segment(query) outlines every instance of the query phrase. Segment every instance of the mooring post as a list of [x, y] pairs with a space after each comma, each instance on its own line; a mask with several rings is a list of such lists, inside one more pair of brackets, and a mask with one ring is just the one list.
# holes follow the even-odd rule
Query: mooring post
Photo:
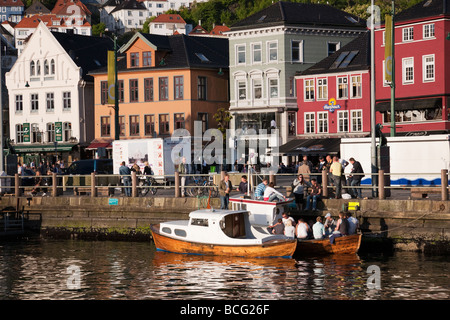
[[273, 182], [274, 185], [276, 185], [276, 178], [274, 174], [272, 173], [274, 172], [270, 172], [269, 179], [269, 183], [272, 182]]
[[96, 176], [95, 172], [92, 172], [91, 175], [91, 197], [95, 197], [97, 196], [96, 191]]
[[52, 173], [52, 197], [57, 197], [57, 173], [53, 172]]
[[133, 170], [131, 174], [132, 184], [132, 197], [134, 198], [138, 196], [137, 191], [137, 173], [134, 171]]
[[448, 199], [448, 170], [446, 169], [442, 169], [441, 172], [441, 193], [442, 201], [447, 201]]
[[380, 170], [378, 171], [379, 187], [379, 198], [380, 200], [385, 199], [385, 185], [384, 174], [384, 170]]
[[20, 181], [21, 183], [19, 176], [19, 175], [17, 172], [15, 175], [15, 196], [18, 197], [21, 195], [20, 192]]
[[326, 169], [322, 171], [322, 194], [323, 198], [327, 198], [328, 196], [328, 169]]
[[175, 171], [175, 196], [176, 198], [180, 197], [180, 176], [178, 171]]

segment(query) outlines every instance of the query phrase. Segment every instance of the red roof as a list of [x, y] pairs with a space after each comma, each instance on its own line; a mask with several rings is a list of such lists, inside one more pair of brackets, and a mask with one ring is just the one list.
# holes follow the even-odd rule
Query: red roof
[[223, 35], [223, 32], [230, 31], [230, 28], [226, 26], [222, 25], [218, 26], [216, 26], [212, 29], [210, 33], [214, 35]]
[[54, 7], [51, 12], [53, 14], [70, 16], [77, 13], [74, 8], [74, 6], [75, 6], [81, 9], [80, 10], [79, 14], [84, 15], [91, 15], [91, 13], [87, 7], [81, 1], [77, 0], [57, 0], [57, 1]]
[[[24, 17], [14, 28], [37, 28], [41, 20], [47, 27], [71, 27], [73, 26], [80, 27], [82, 26], [87, 27], [91, 25], [85, 20], [83, 20], [83, 25], [74, 24], [68, 25], [65, 23], [65, 19], [61, 17], [57, 17], [56, 15], [52, 14], [48, 14], [44, 15], [36, 15], [28, 17]], [[58, 21], [59, 23], [54, 24]]]
[[24, 6], [23, 2], [20, 0], [2, 0], [1, 2], [1, 6], [4, 7], [17, 7]]
[[152, 21], [152, 23], [179, 23], [186, 24], [186, 23], [182, 17], [178, 14], [161, 14]]
[[202, 25], [198, 25], [188, 34], [208, 34], [208, 32], [202, 27], [200, 26]]

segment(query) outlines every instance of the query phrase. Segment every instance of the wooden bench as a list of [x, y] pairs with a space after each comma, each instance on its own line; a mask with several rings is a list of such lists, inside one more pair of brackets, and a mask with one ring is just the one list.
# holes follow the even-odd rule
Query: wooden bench
[[428, 194], [441, 194], [442, 191], [440, 187], [414, 187], [416, 188], [411, 188], [411, 198], [427, 198], [428, 196]]

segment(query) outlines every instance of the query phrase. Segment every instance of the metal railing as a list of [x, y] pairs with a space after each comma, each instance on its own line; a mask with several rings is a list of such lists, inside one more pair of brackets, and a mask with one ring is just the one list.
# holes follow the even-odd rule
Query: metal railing
[[[160, 190], [171, 191], [165, 195], [172, 195], [176, 197], [181, 197], [183, 189], [206, 190], [202, 192], [197, 192], [194, 196], [207, 195], [212, 190], [217, 197], [219, 184], [225, 172], [210, 174], [180, 174], [176, 171], [173, 175], [155, 176], [150, 176], [159, 183], [149, 186], [144, 183], [148, 176], [133, 173], [127, 176], [114, 174], [107, 175], [92, 173], [88, 175], [59, 175], [55, 173], [51, 175], [23, 176], [16, 174], [12, 176], [0, 176], [0, 193], [15, 196], [33, 195], [33, 193], [55, 197], [68, 194], [72, 190], [74, 194], [89, 193], [91, 197], [103, 196], [115, 196], [117, 190], [126, 195], [125, 188], [129, 188], [129, 196], [136, 197], [144, 195], [142, 190], [150, 187], [157, 190], [156, 195]], [[384, 199], [390, 196], [391, 191], [398, 189], [410, 191], [412, 196], [418, 196], [422, 194], [441, 194], [441, 200], [448, 200], [448, 169], [442, 169], [440, 173], [403, 174], [399, 173], [385, 173], [382, 169], [375, 173], [365, 173], [364, 175], [370, 177], [374, 184], [365, 184], [353, 186], [342, 184], [343, 190], [349, 191], [357, 188], [372, 191], [372, 198]], [[244, 172], [229, 172], [230, 175], [239, 176], [248, 175], [251, 191], [265, 178], [274, 183], [276, 188], [284, 189], [289, 193], [293, 180], [299, 175], [295, 173], [282, 173], [270, 174], [258, 173], [249, 175]], [[390, 185], [390, 176], [433, 176], [440, 179], [441, 183], [433, 186], [427, 186], [422, 184]], [[322, 191], [322, 197], [327, 198], [337, 189], [331, 182], [330, 175], [326, 170], [320, 173], [311, 173], [309, 178], [316, 178], [320, 183]], [[130, 179], [130, 185], [124, 185], [123, 180], [124, 176]], [[343, 176], [348, 178], [348, 173]], [[233, 187], [237, 188], [238, 183]]]

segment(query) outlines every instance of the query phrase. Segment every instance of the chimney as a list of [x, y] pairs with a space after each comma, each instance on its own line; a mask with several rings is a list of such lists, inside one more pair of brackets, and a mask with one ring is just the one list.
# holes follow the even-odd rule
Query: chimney
[[201, 26], [201, 20], [199, 20], [198, 25]]

